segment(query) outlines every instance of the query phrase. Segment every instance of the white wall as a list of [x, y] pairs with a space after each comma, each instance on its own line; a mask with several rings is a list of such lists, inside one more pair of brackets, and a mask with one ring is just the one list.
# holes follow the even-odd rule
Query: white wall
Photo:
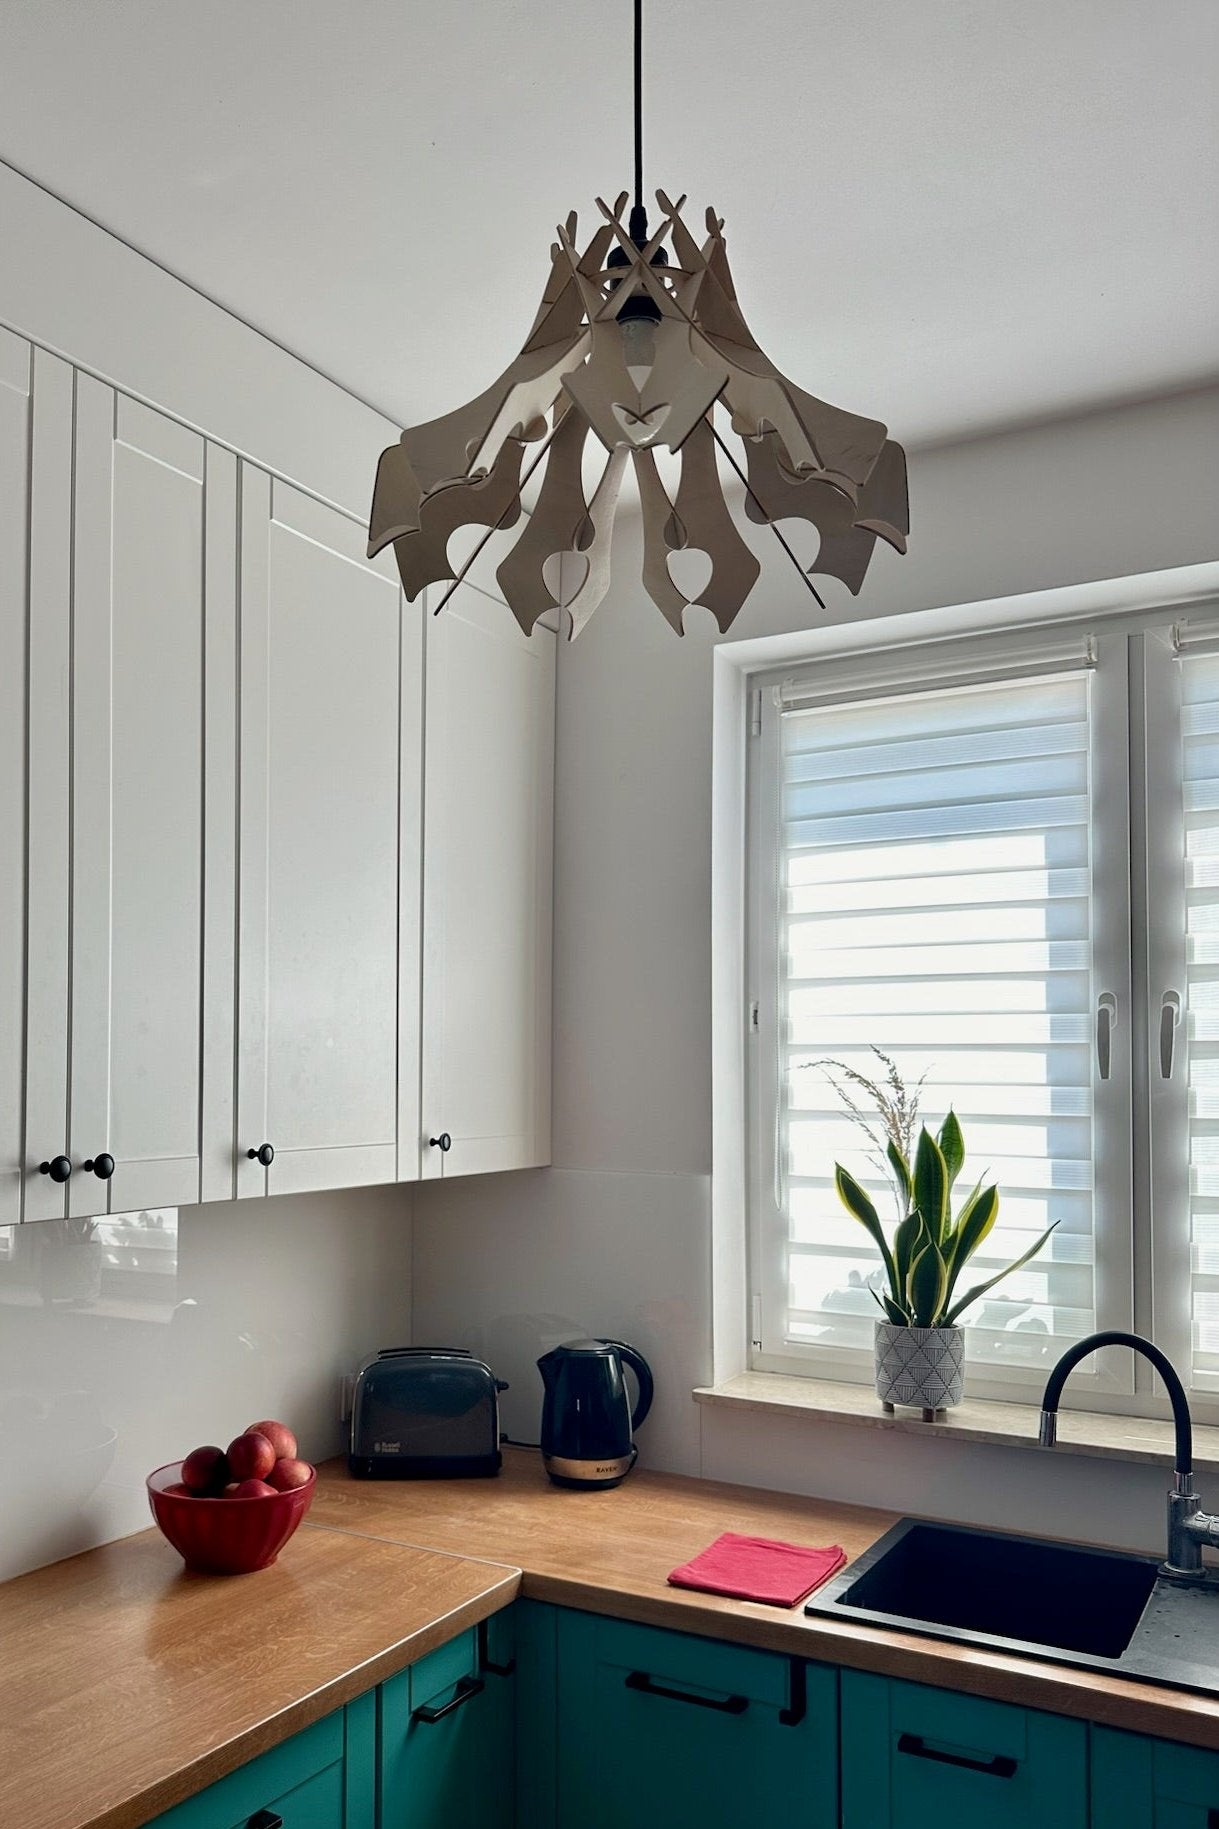
[[12, 1240], [13, 1257], [0, 1260], [0, 1580], [148, 1526], [144, 1479], [148, 1472], [205, 1441], [224, 1445], [252, 1421], [275, 1415], [295, 1428], [307, 1459], [340, 1452], [339, 1378], [370, 1350], [408, 1338], [410, 1314], [410, 1188], [389, 1187], [180, 1209], [176, 1270], [127, 1278], [122, 1296], [107, 1289], [74, 1298], [59, 1266], [74, 1255], [68, 1221], [0, 1229], [0, 1248]]
[[[629, 520], [618, 533], [615, 591], [577, 642], [560, 652], [557, 758], [554, 1169], [535, 1176], [420, 1189], [415, 1211], [415, 1336], [486, 1342], [516, 1385], [508, 1414], [515, 1433], [535, 1428], [541, 1388], [529, 1367], [561, 1316], [573, 1331], [619, 1332], [649, 1353], [661, 1395], [640, 1447], [651, 1464], [932, 1512], [1156, 1545], [1161, 1527], [1161, 1475], [1061, 1456], [1052, 1463], [1016, 1450], [976, 1450], [696, 1408], [688, 1392], [710, 1378], [710, 841], [713, 624], [699, 611], [685, 640], [677, 641], [638, 587], [638, 530]], [[860, 603], [829, 582], [830, 620], [890, 614], [1204, 562], [1219, 555], [1215, 479], [1219, 471], [1219, 389], [1141, 404], [912, 456], [912, 550], [904, 560], [880, 547]], [[772, 553], [757, 591], [731, 633], [738, 640], [807, 627], [820, 614], [780, 553]]]

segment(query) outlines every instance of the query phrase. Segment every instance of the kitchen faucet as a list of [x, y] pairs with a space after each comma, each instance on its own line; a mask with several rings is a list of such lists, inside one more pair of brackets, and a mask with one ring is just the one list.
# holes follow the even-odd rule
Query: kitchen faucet
[[1186, 1392], [1172, 1364], [1158, 1347], [1140, 1336], [1122, 1331], [1102, 1331], [1082, 1339], [1064, 1353], [1049, 1376], [1043, 1397], [1038, 1444], [1051, 1448], [1056, 1444], [1058, 1407], [1063, 1386], [1074, 1367], [1096, 1349], [1110, 1345], [1124, 1345], [1147, 1358], [1163, 1378], [1172, 1407], [1175, 1430], [1175, 1468], [1173, 1485], [1168, 1494], [1168, 1549], [1162, 1572], [1168, 1577], [1197, 1582], [1206, 1579], [1202, 1558], [1203, 1544], [1219, 1547], [1219, 1516], [1202, 1513], [1199, 1495], [1194, 1488], [1192, 1462], [1192, 1425]]

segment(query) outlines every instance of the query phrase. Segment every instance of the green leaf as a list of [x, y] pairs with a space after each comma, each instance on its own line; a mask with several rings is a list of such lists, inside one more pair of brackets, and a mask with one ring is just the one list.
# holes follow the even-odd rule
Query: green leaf
[[1031, 1260], [1042, 1247], [1060, 1222], [1055, 1221], [1030, 1248], [1017, 1259], [986, 1281], [970, 1289], [965, 1296], [955, 1303], [945, 1317], [943, 1325], [955, 1325], [959, 1316], [977, 1300], [999, 1282]]
[[944, 1241], [948, 1228], [948, 1206], [949, 1178], [947, 1164], [939, 1145], [924, 1126], [918, 1139], [913, 1174], [915, 1203], [925, 1219], [929, 1235], [938, 1244]]
[[936, 1325], [939, 1321], [946, 1290], [947, 1278], [946, 1266], [938, 1244], [932, 1240], [920, 1254], [910, 1275], [910, 1305], [916, 1326], [928, 1327]]
[[921, 1214], [916, 1207], [899, 1224], [895, 1233], [892, 1247], [895, 1269], [895, 1286], [902, 1291], [906, 1291], [912, 1258], [925, 1229]]
[[939, 1131], [938, 1143], [947, 1168], [949, 1189], [954, 1185], [965, 1160], [965, 1145], [960, 1125], [954, 1111], [950, 1109]]
[[948, 1247], [945, 1254], [948, 1272], [948, 1287], [945, 1300], [950, 1298], [958, 1277], [970, 1257], [974, 1254], [993, 1228], [996, 1220], [999, 1203], [998, 1189], [992, 1185], [983, 1190], [979, 1182], [962, 1208], [948, 1242]]
[[845, 1207], [868, 1231], [880, 1251], [894, 1296], [901, 1294], [896, 1279], [894, 1262], [875, 1207], [862, 1187], [840, 1164], [835, 1164], [835, 1184], [840, 1199]]
[[911, 1324], [911, 1318], [908, 1310], [902, 1307], [891, 1298], [887, 1296], [883, 1299], [882, 1305], [886, 1313], [887, 1319], [893, 1324], [899, 1326], [906, 1326]]
[[907, 1204], [911, 1204], [913, 1192], [913, 1184], [909, 1165], [906, 1159], [892, 1139], [887, 1142], [886, 1155], [903, 1191]]

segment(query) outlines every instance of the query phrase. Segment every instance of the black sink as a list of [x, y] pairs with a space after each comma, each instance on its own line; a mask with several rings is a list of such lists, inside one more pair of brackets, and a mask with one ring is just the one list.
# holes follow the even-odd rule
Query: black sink
[[1219, 1587], [1212, 1576], [1202, 1585], [1178, 1584], [1161, 1576], [1157, 1562], [1151, 1558], [966, 1527], [904, 1520], [806, 1604], [805, 1613], [981, 1645], [1210, 1692], [1219, 1688]]

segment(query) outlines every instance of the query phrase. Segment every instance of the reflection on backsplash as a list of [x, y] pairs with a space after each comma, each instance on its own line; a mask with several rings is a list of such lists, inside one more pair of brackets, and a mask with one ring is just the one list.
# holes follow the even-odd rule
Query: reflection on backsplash
[[255, 1416], [280, 1414], [295, 1426], [309, 1459], [336, 1452], [341, 1445], [337, 1409], [339, 1375], [384, 1340], [409, 1337], [410, 1191], [392, 1187], [121, 1215], [93, 1221], [51, 1221], [0, 1230], [0, 1579], [148, 1525], [144, 1479], [150, 1471], [204, 1441], [227, 1442]]

